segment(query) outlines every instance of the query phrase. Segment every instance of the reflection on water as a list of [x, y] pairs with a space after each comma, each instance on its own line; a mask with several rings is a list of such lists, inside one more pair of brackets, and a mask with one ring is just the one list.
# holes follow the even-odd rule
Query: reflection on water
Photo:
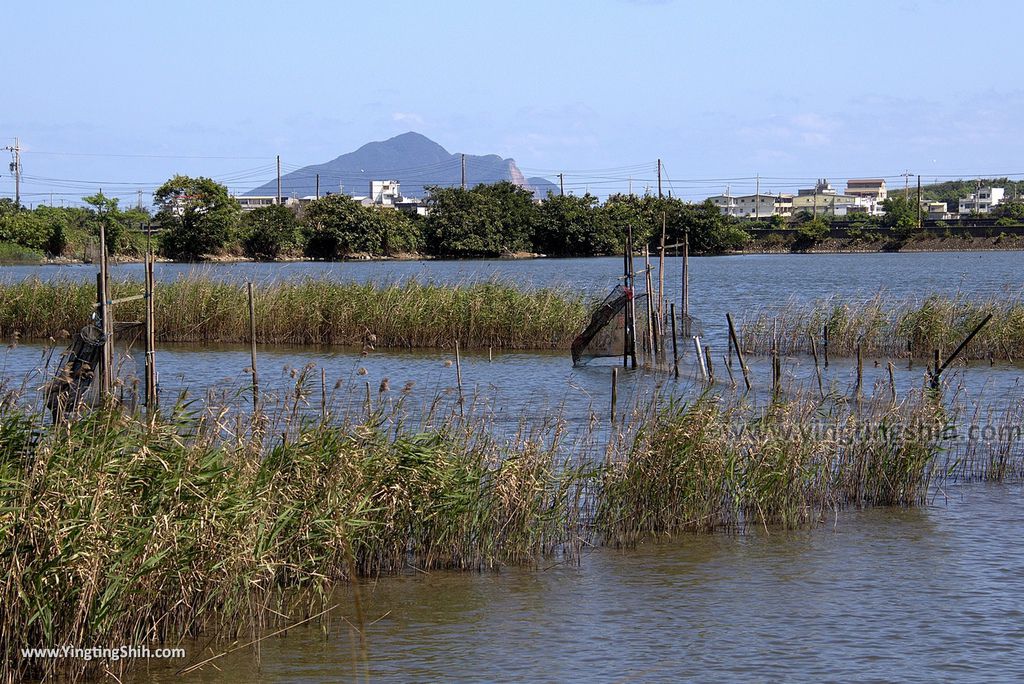
[[[417, 573], [361, 584], [367, 621], [383, 618], [367, 629], [370, 678], [380, 681], [751, 681], [1020, 681], [1024, 674], [1024, 551], [1016, 536], [1024, 520], [1020, 486], [974, 485], [952, 488], [926, 508], [908, 510], [887, 508], [845, 512], [813, 530], [687, 536], [626, 551], [594, 550], [577, 566], [556, 565], [483, 574]], [[365, 669], [345, 620], [356, 621], [347, 590], [335, 597], [342, 605], [326, 630], [302, 626], [261, 644], [262, 668], [257, 668], [252, 652], [231, 654], [193, 679], [211, 682], [321, 682], [350, 680]], [[156, 668], [139, 675], [137, 681], [172, 681], [171, 673]]]

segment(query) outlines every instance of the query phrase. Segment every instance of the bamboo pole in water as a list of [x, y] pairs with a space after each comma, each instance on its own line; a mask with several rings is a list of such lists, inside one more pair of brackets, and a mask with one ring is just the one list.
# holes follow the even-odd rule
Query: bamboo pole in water
[[704, 345], [704, 350], [709, 384], [715, 384], [715, 379], [714, 368], [711, 349], [709, 345]]
[[862, 390], [863, 376], [863, 365], [862, 346], [860, 342], [858, 342], [856, 348], [856, 394], [860, 394]]
[[250, 329], [250, 346], [252, 381], [253, 412], [257, 414], [259, 407], [259, 380], [257, 366], [257, 353], [256, 346], [257, 342], [256, 331], [256, 322], [254, 298], [253, 285], [251, 281], [247, 283], [247, 289]]
[[610, 417], [610, 421], [614, 423], [616, 415], [617, 391], [618, 368], [614, 367], [612, 368], [611, 387]]
[[629, 300], [632, 296], [630, 291], [629, 274], [629, 242], [627, 237], [624, 244], [623, 259], [623, 287], [627, 293], [627, 300], [623, 307], [623, 368], [628, 367], [630, 347], [630, 323], [629, 319], [630, 313], [630, 305]]
[[729, 330], [729, 336], [732, 341], [733, 347], [743, 375], [746, 389], [749, 391], [751, 387], [749, 376], [749, 371], [744, 360], [731, 313], [727, 312], [726, 316]]
[[681, 285], [682, 286], [681, 297], [683, 324], [683, 336], [688, 335], [690, 331], [688, 309], [689, 294], [688, 283], [688, 268], [689, 240], [688, 229], [684, 235], [683, 247]]
[[464, 415], [464, 398], [462, 378], [461, 365], [460, 343], [457, 339], [455, 342], [456, 363], [456, 367], [458, 390], [458, 401], [460, 409], [460, 414]]
[[816, 343], [813, 334], [809, 333], [810, 346], [814, 362], [816, 376], [819, 389], [819, 393], [823, 399], [824, 397], [823, 384], [821, 369], [819, 365], [819, 360]]
[[692, 340], [696, 352], [696, 356], [703, 380], [706, 384], [708, 380], [708, 371], [706, 366], [700, 338], [699, 336], [693, 336]]
[[101, 330], [103, 337], [103, 346], [102, 355], [103, 371], [101, 376], [100, 389], [104, 402], [113, 388], [113, 327], [111, 321], [113, 313], [110, 299], [108, 261], [105, 238], [105, 226], [102, 220], [99, 227], [100, 235], [100, 270], [98, 284], [98, 292], [100, 303]]
[[660, 245], [659, 263], [658, 267], [659, 271], [658, 306], [658, 329], [659, 343], [663, 348], [664, 332], [664, 296], [666, 233], [667, 224], [666, 213], [662, 212], [662, 229]]
[[658, 350], [657, 334], [654, 303], [652, 299], [652, 280], [651, 267], [649, 253], [649, 249], [646, 245], [644, 248], [645, 266], [645, 283], [647, 292], [646, 301], [646, 305], [648, 321], [648, 350], [652, 357], [652, 365], [657, 356]]
[[628, 248], [627, 252], [628, 268], [628, 278], [631, 295], [628, 303], [630, 311], [630, 345], [631, 365], [632, 369], [637, 369], [636, 322], [635, 294], [636, 290], [635, 283], [635, 270], [633, 258], [633, 235], [632, 226], [628, 225]]
[[679, 359], [677, 337], [676, 315], [674, 302], [670, 306], [671, 326], [673, 350], [673, 368], [675, 377], [679, 378]]

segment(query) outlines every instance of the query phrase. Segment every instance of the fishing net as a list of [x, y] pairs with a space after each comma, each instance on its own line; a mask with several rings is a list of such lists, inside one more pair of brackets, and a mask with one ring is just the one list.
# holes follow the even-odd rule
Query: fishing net
[[[634, 296], [632, 290], [620, 284], [615, 287], [603, 301], [592, 310], [587, 328], [574, 339], [571, 348], [574, 366], [584, 365], [596, 358], [623, 357], [626, 344], [626, 310]], [[650, 340], [646, 293], [637, 293], [633, 302], [635, 313], [635, 333], [638, 355], [649, 356]], [[677, 334], [686, 341], [693, 335], [704, 335], [698, 319], [690, 316], [677, 316]], [[671, 344], [671, 321], [666, 307], [662, 307], [666, 309], [661, 338]]]

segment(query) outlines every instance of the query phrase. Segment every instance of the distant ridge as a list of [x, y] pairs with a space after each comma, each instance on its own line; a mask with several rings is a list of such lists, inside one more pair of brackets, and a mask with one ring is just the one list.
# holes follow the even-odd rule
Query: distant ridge
[[[286, 197], [301, 197], [314, 195], [316, 191], [316, 175], [320, 175], [320, 194], [343, 192], [355, 196], [368, 195], [370, 180], [398, 180], [404, 197], [421, 198], [426, 196], [425, 186], [458, 186], [461, 182], [461, 155], [450, 153], [439, 144], [416, 132], [408, 132], [383, 141], [371, 142], [350, 153], [344, 154], [326, 163], [307, 166], [282, 176], [282, 195]], [[534, 192], [537, 197], [544, 197], [549, 190], [557, 192], [558, 187], [543, 177], [525, 178], [512, 158], [506, 159], [494, 154], [481, 156], [465, 154], [468, 187], [481, 183], [509, 181]], [[249, 195], [276, 195], [276, 179], [245, 193]]]

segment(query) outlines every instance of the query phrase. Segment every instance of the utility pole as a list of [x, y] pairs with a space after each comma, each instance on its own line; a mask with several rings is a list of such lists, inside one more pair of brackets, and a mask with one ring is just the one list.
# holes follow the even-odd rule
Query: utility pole
[[663, 197], [662, 190], [662, 163], [660, 157], [657, 161], [657, 167], [658, 189], [658, 195], [659, 199]]
[[558, 177], [559, 175], [560, 196], [564, 196], [564, 174], [559, 172]]
[[276, 159], [277, 171], [277, 204], [280, 205], [282, 200], [281, 181], [281, 168], [280, 155], [277, 155]]
[[465, 154], [461, 154], [461, 189], [464, 190], [466, 189], [466, 163]]
[[315, 179], [316, 184], [315, 195], [316, 199], [319, 199], [320, 185], [320, 177], [318, 173], [317, 172]]
[[755, 219], [759, 220], [760, 197], [759, 182], [759, 174], [757, 174], [756, 177], [755, 203]]
[[904, 174], [900, 174], [904, 177], [905, 183], [905, 200], [909, 200], [909, 179], [913, 174], [910, 173], [909, 170], [905, 170]]
[[15, 204], [20, 207], [20, 190], [21, 172], [20, 149], [19, 139], [15, 137], [13, 147], [9, 146], [2, 148], [13, 153], [13, 160], [10, 165], [10, 170], [14, 176], [15, 180]]
[[917, 177], [917, 227], [919, 231], [922, 226], [922, 196], [921, 177], [919, 174]]

